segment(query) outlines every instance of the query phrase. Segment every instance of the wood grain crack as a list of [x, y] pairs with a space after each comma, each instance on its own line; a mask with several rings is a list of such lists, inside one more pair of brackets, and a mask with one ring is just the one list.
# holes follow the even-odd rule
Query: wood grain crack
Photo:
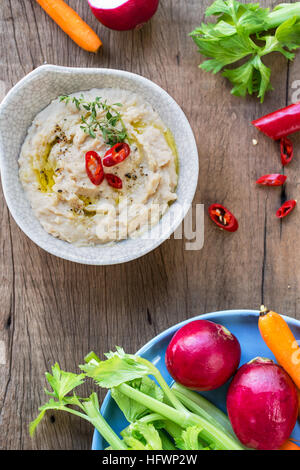
[[14, 255], [12, 239], [11, 222], [9, 212], [8, 215], [8, 225], [9, 231], [11, 259], [12, 269], [12, 289], [9, 318], [10, 316], [10, 330], [8, 350], [8, 365], [9, 363], [8, 376], [7, 381], [4, 389], [2, 405], [0, 411], [0, 419], [1, 419], [8, 392], [9, 386], [11, 382], [12, 376], [12, 361], [13, 349], [15, 326], [14, 316], [15, 312], [15, 270]]
[[25, 70], [21, 59], [21, 55], [19, 49], [16, 34], [16, 30], [15, 28], [14, 17], [11, 2], [11, 0], [9, 0], [9, 5], [11, 13], [12, 19], [12, 21], [13, 37], [15, 44], [16, 50], [20, 65], [24, 74], [26, 74], [26, 70]]
[[261, 303], [263, 306], [264, 302], [264, 295], [265, 275], [266, 266], [267, 252], [267, 207], [268, 197], [266, 197], [265, 204], [264, 225], [263, 247], [263, 253], [262, 268], [262, 272], [261, 293]]

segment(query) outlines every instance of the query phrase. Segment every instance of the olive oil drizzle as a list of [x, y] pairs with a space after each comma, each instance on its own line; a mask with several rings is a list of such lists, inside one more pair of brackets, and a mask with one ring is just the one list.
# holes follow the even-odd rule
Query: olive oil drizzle
[[54, 177], [55, 173], [53, 166], [49, 162], [49, 157], [53, 147], [56, 143], [56, 139], [54, 141], [45, 145], [45, 149], [43, 153], [39, 155], [32, 161], [33, 169], [36, 175], [39, 185], [41, 192], [45, 193], [47, 192], [51, 192], [53, 187], [55, 183]]

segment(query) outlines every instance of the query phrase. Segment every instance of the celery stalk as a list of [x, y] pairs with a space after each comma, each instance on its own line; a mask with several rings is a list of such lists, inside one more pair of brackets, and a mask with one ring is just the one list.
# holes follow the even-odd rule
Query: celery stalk
[[151, 372], [150, 372], [156, 379], [166, 396], [170, 402], [176, 409], [185, 411], [185, 408], [180, 401], [176, 398], [175, 394], [173, 394], [171, 390], [162, 376], [159, 370], [149, 361], [140, 356], [136, 356], [136, 360], [140, 363], [144, 364], [148, 367]]
[[183, 428], [196, 425], [200, 425], [203, 429], [201, 432], [203, 439], [210, 443], [214, 444], [217, 449], [224, 450], [243, 450], [243, 446], [236, 441], [231, 435], [226, 433], [203, 418], [188, 411], [180, 410], [175, 409], [151, 397], [144, 394], [125, 383], [118, 386], [119, 390], [125, 395], [138, 402], [145, 405], [152, 411], [161, 415], [167, 419], [174, 422]]
[[235, 436], [230, 422], [227, 416], [218, 408], [201, 395], [188, 389], [181, 385], [175, 382], [172, 388], [173, 391], [177, 397], [188, 409], [194, 413], [198, 414], [208, 420], [213, 424], [222, 427], [225, 432], [228, 432]]
[[117, 435], [105, 420], [102, 416], [99, 411], [95, 406], [95, 404], [89, 401], [84, 403], [84, 407], [88, 416], [88, 420], [98, 431], [101, 435], [110, 445], [113, 450], [126, 450], [128, 449], [126, 445]]
[[287, 20], [294, 16], [300, 18], [300, 2], [295, 2], [297, 3], [287, 4], [279, 4], [273, 11], [269, 13], [267, 21], [267, 28], [265, 29], [272, 29], [277, 27]]

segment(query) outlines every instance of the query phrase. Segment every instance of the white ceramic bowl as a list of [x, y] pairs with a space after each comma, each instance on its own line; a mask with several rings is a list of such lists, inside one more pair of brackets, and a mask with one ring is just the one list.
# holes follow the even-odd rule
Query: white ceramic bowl
[[[182, 221], [193, 199], [198, 179], [198, 154], [192, 130], [182, 110], [172, 98], [161, 88], [149, 80], [129, 72], [107, 69], [70, 68], [50, 65], [44, 65], [33, 71], [12, 88], [0, 106], [0, 163], [3, 191], [10, 211], [16, 222], [29, 238], [48, 252], [62, 258], [76, 262], [95, 265], [107, 265], [125, 262], [135, 259], [149, 252], [158, 246], [171, 235]], [[172, 131], [178, 148], [180, 169], [177, 193], [178, 198], [158, 224], [147, 233], [148, 237], [129, 239], [112, 244], [83, 247], [78, 247], [53, 237], [44, 230], [35, 216], [18, 177], [18, 159], [21, 146], [34, 117], [54, 99], [60, 95], [101, 87], [118, 87], [135, 92], [143, 96], [157, 111], [168, 128]], [[170, 219], [170, 223], [165, 223], [167, 215]]]

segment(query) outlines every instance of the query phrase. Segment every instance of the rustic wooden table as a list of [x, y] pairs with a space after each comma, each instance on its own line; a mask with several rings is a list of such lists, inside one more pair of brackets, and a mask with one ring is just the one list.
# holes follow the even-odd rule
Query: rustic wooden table
[[[275, 89], [262, 106], [255, 98], [241, 99], [229, 95], [230, 87], [221, 76], [213, 76], [197, 69], [200, 57], [188, 33], [203, 20], [205, 8], [211, 0], [162, 0], [155, 18], [140, 31], [120, 33], [108, 30], [97, 23], [84, 0], [68, 1], [98, 33], [105, 45], [98, 55], [90, 54], [78, 48], [44, 13], [34, 0], [1, 0], [0, 17], [0, 99], [24, 75], [45, 62], [68, 66], [107, 67], [132, 71], [151, 79], [169, 92], [184, 110], [192, 126], [198, 143], [200, 170], [198, 188], [194, 202], [208, 204], [218, 201], [231, 208], [239, 219], [240, 229], [234, 234], [222, 233], [205, 218], [205, 244], [201, 251], [185, 251], [185, 240], [169, 240], [147, 256], [127, 264], [108, 267], [82, 266], [56, 258], [34, 245], [20, 230], [10, 215], [3, 197], [0, 208], [1, 224], [0, 342], [0, 449], [87, 449], [91, 446], [92, 428], [78, 419], [58, 413], [49, 414], [32, 441], [28, 434], [28, 423], [36, 415], [38, 406], [43, 400], [44, 373], [57, 360], [66, 370], [73, 370], [91, 348], [100, 354], [119, 344], [130, 352], [134, 352], [155, 335], [177, 322], [201, 313], [223, 309], [256, 308], [263, 302], [280, 312], [300, 318], [297, 306], [300, 296], [300, 219], [297, 210], [281, 223], [273, 215], [284, 197], [297, 198], [299, 194], [300, 158], [284, 170], [290, 179], [284, 193], [280, 189], [268, 190], [255, 187], [255, 179], [263, 174], [282, 171], [277, 145], [257, 133], [250, 123], [252, 119], [291, 102], [293, 88], [300, 77], [300, 55], [290, 66], [279, 54], [267, 59], [272, 66], [272, 82]], [[263, 5], [272, 5], [280, 2], [263, 1]], [[252, 138], [258, 139], [258, 145], [253, 147]]]

